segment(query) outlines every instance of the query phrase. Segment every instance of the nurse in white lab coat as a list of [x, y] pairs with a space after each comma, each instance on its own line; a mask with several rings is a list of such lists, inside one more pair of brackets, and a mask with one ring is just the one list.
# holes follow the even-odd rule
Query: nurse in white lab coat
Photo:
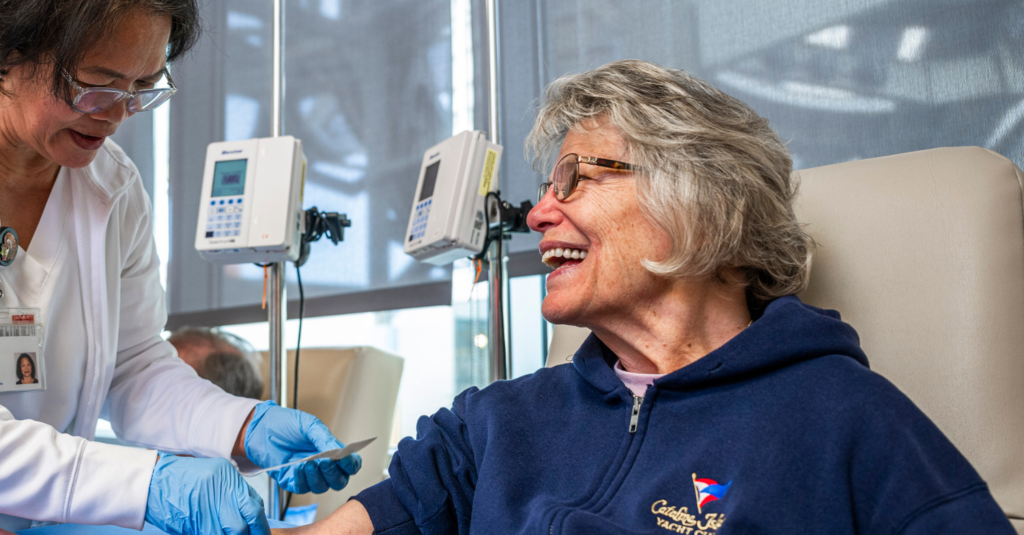
[[[307, 414], [229, 395], [196, 375], [160, 336], [166, 317], [153, 237], [151, 206], [134, 165], [109, 137], [126, 118], [160, 104], [172, 92], [144, 90], [171, 86], [165, 65], [187, 51], [197, 38], [197, 0], [0, 0], [0, 195], [0, 224], [16, 229], [22, 246], [12, 265], [0, 268], [1, 308], [39, 308], [46, 334], [36, 367], [45, 390], [0, 390], [0, 527], [13, 531], [29, 527], [33, 520], [142, 527], [144, 520], [174, 533], [269, 533], [259, 498], [225, 458], [246, 457], [260, 466], [273, 466], [341, 445], [318, 420]], [[340, 461], [315, 461], [272, 473], [284, 487], [298, 493], [341, 488], [360, 465], [355, 455]], [[196, 459], [90, 441], [100, 416], [107, 417], [122, 440], [166, 452], [190, 454]]]

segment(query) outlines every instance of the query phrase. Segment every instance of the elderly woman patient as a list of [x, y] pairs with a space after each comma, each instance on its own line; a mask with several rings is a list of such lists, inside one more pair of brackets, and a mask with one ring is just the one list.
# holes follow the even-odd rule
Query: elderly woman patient
[[419, 420], [417, 439], [403, 439], [390, 467], [390, 479], [366, 490], [322, 522], [298, 530], [321, 533], [517, 533], [854, 534], [1014, 533], [984, 482], [943, 434], [889, 382], [870, 371], [855, 331], [834, 312], [807, 306], [794, 296], [807, 284], [813, 243], [794, 218], [790, 154], [766, 122], [746, 105], [684, 72], [638, 61], [619, 61], [582, 74], [563, 77], [549, 87], [528, 142], [538, 162], [554, 163], [528, 224], [543, 235], [539, 252], [551, 267], [542, 314], [551, 322], [585, 326], [594, 331], [570, 363], [460, 394], [451, 407]]

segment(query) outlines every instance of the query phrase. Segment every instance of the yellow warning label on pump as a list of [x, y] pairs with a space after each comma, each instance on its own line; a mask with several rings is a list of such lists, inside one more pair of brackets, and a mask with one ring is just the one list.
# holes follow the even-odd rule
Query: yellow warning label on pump
[[479, 189], [479, 195], [484, 196], [491, 191], [492, 182], [495, 171], [497, 156], [497, 152], [492, 149], [487, 149]]
[[301, 179], [300, 190], [300, 208], [304, 203], [304, 188], [306, 179], [307, 161], [304, 157], [302, 163]]

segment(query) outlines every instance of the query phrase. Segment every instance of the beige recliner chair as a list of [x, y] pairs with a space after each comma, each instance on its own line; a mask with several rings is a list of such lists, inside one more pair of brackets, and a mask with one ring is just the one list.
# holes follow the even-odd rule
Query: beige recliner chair
[[[376, 436], [376, 440], [358, 453], [364, 461], [360, 471], [350, 478], [349, 484], [340, 491], [329, 491], [321, 495], [308, 494], [291, 496], [290, 507], [318, 503], [316, 520], [320, 520], [345, 503], [349, 497], [384, 479], [390, 437], [404, 362], [402, 358], [371, 347], [347, 348], [303, 348], [301, 352], [299, 374], [298, 408], [316, 416], [328, 426], [333, 434], [345, 443]], [[264, 400], [268, 391], [267, 355], [263, 352]], [[289, 369], [294, 369], [294, 351], [288, 351]]]
[[[888, 378], [917, 404], [957, 446], [989, 484], [993, 495], [1020, 534], [1024, 534], [1024, 174], [1010, 160], [977, 146], [930, 150], [832, 165], [798, 172], [802, 182], [797, 215], [818, 243], [810, 286], [800, 297], [809, 304], [837, 310], [857, 330], [873, 370]], [[548, 366], [566, 363], [589, 332], [584, 329], [556, 325], [549, 352]]]

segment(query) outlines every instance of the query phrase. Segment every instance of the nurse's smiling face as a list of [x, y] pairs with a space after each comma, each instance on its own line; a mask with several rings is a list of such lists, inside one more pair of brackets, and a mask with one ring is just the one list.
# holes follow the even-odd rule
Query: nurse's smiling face
[[[47, 161], [66, 167], [79, 168], [90, 164], [106, 138], [114, 133], [121, 122], [131, 115], [125, 100], [104, 112], [89, 115], [78, 112], [51, 93], [50, 83], [52, 70], [49, 65], [39, 65], [33, 70], [31, 66], [21, 65], [10, 70], [4, 77], [4, 86], [11, 94], [0, 99], [0, 133], [6, 142], [25, 152], [31, 152]], [[172, 18], [135, 11], [124, 16], [107, 37], [86, 50], [77, 73], [70, 73], [81, 87], [110, 87], [129, 91], [150, 88], [163, 77]]]
[[[546, 262], [555, 269], [547, 278], [547, 293], [542, 306], [542, 314], [551, 322], [592, 327], [613, 323], [625, 308], [645, 301], [662, 292], [666, 282], [650, 273], [642, 264], [643, 259], [662, 260], [670, 247], [670, 238], [666, 232], [649, 221], [642, 212], [636, 196], [636, 180], [633, 172], [605, 168], [581, 163], [578, 170], [583, 178], [565, 201], [558, 201], [551, 189], [530, 213], [527, 219], [531, 229], [544, 234], [539, 249]], [[604, 122], [587, 121], [582, 129], [573, 129], [567, 135], [560, 149], [559, 159], [570, 153], [631, 163], [625, 141], [612, 126]]]

